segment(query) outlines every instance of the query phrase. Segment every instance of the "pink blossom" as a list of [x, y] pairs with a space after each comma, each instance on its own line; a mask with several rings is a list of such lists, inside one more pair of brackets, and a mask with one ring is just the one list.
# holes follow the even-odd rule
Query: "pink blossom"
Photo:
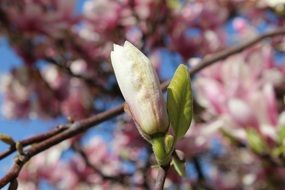
[[[264, 135], [274, 139], [277, 131], [273, 129], [276, 127], [278, 115], [277, 102], [274, 90], [274, 84], [272, 80], [268, 79], [267, 73], [273, 71], [277, 73], [282, 72], [274, 64], [272, 61], [273, 56], [268, 46], [264, 47], [256, 47], [247, 51], [240, 55], [232, 57], [221, 63], [220, 64], [204, 70], [194, 82], [194, 88], [198, 102], [207, 109], [206, 111], [212, 115], [229, 119], [233, 128], [242, 127], [254, 127], [260, 130]], [[262, 51], [268, 53], [259, 53]], [[247, 56], [245, 58], [241, 56]], [[228, 129], [231, 126], [227, 126]]]
[[115, 131], [115, 133], [112, 146], [113, 151], [118, 155], [119, 155], [124, 158], [132, 160], [135, 160], [139, 158], [142, 148], [143, 148], [147, 145], [145, 141], [141, 136], [138, 131], [135, 127], [134, 123], [130, 123], [122, 124], [118, 125]]
[[88, 19], [96, 25], [95, 31], [100, 32], [106, 31], [107, 30], [111, 30], [115, 28], [120, 18], [121, 7], [118, 2], [113, 1], [109, 2], [107, 2], [103, 0], [89, 0], [85, 2], [83, 10], [84, 14], [86, 17]]
[[67, 98], [62, 102], [61, 109], [62, 111], [65, 116], [69, 116], [74, 119], [77, 119], [85, 117], [88, 115], [93, 107], [92, 96], [89, 90], [82, 82], [77, 79], [72, 79], [70, 82], [70, 86], [68, 90], [69, 90]]
[[[15, 9], [15, 7], [8, 7], [8, 17], [10, 21], [14, 23], [18, 30], [33, 34], [38, 32], [50, 35], [57, 37], [62, 36], [63, 33], [61, 31], [66, 27], [68, 27], [68, 24], [72, 24], [76, 22], [73, 16], [73, 9], [75, 1], [74, 0], [70, 1], [64, 0], [53, 1], [48, 3], [44, 3], [37, 1], [32, 0], [30, 1], [24, 1], [20, 3], [22, 5], [22, 9], [20, 10]], [[52, 11], [44, 11], [43, 7], [48, 7], [52, 7]]]

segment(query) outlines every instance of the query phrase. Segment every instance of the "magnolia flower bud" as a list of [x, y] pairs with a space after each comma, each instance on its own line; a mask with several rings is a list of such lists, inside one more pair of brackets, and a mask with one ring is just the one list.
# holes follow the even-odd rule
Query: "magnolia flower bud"
[[155, 134], [160, 133], [164, 133], [168, 130], [169, 122], [165, 104], [160, 88], [160, 84], [156, 73], [152, 66], [150, 60], [139, 50], [133, 45], [130, 42], [126, 41], [123, 46], [121, 46], [114, 44], [114, 49], [111, 53], [111, 58], [112, 64], [119, 86], [128, 106], [134, 120], [136, 124], [143, 136], [147, 138]]

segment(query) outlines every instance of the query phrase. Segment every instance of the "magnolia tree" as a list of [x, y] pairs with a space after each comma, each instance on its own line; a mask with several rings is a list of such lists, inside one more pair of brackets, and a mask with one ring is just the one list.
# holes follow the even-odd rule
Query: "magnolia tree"
[[[34, 135], [18, 141], [4, 133], [0, 134], [1, 143], [7, 144], [6, 149], [0, 153], [0, 159], [11, 159], [8, 155], [15, 154], [10, 169], [0, 178], [0, 188], [28, 190], [40, 189], [42, 181], [47, 182], [51, 189], [69, 189], [73, 190], [100, 189], [214, 189], [224, 190], [285, 189], [285, 114], [284, 110], [285, 78], [284, 52], [285, 48], [284, 28], [285, 2], [281, 0], [152, 0], [88, 0], [84, 1], [66, 0], [0, 0], [0, 36], [7, 40], [15, 52], [21, 59], [23, 63], [1, 77], [2, 115], [8, 119], [49, 119], [62, 118], [64, 122], [43, 133]], [[107, 121], [109, 139], [104, 135], [96, 135], [86, 138], [89, 129], [101, 127], [100, 123]], [[84, 4], [78, 12], [79, 4]], [[63, 155], [69, 153], [68, 159]]]

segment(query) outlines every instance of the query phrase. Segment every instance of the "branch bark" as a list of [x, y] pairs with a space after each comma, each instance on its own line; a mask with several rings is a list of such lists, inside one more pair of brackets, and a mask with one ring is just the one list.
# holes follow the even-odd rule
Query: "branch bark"
[[[96, 115], [86, 119], [81, 120], [71, 124], [66, 124], [67, 129], [46, 139], [34, 146], [28, 148], [25, 152], [26, 154], [21, 156], [21, 159], [16, 159], [16, 160], [8, 172], [4, 177], [0, 179], [0, 188], [2, 188], [7, 184], [17, 178], [23, 166], [29, 159], [43, 151], [67, 139], [79, 134], [96, 125], [102, 122], [112, 118], [119, 115], [123, 113], [123, 104], [119, 105], [119, 106]], [[221, 52], [211, 56], [209, 56], [204, 59], [197, 65], [189, 70], [189, 71], [192, 76], [203, 69], [220, 60], [222, 60], [232, 55], [240, 52], [246, 49], [267, 38], [285, 34], [285, 28], [280, 28], [275, 31], [266, 33], [246, 42], [239, 45], [235, 47], [227, 49]], [[164, 91], [169, 83], [169, 79], [161, 84], [161, 87]], [[162, 171], [161, 169], [161, 174], [157, 177], [161, 177], [162, 180], [164, 175], [166, 177], [166, 170]], [[33, 137], [37, 139], [37, 136]]]
[[167, 177], [167, 173], [169, 168], [169, 165], [168, 165], [164, 167], [159, 167], [158, 172], [158, 173], [155, 185], [154, 190], [163, 190], [164, 185], [166, 177]]
[[73, 123], [65, 125], [65, 126], [69, 128], [65, 130], [61, 133], [55, 135], [34, 146], [30, 147], [25, 151], [25, 155], [21, 155], [21, 159], [16, 159], [12, 167], [4, 177], [0, 179], [0, 188], [2, 188], [15, 178], [17, 178], [23, 166], [30, 158], [47, 149], [67, 139], [77, 135], [96, 125], [100, 123], [116, 116], [122, 113], [123, 113], [123, 104], [119, 106], [86, 119], [81, 120]]
[[[67, 126], [60, 125], [53, 129], [47, 132], [45, 132], [41, 134], [25, 139], [18, 142], [24, 147], [25, 147], [32, 144], [41, 142], [67, 129]], [[11, 146], [9, 146], [11, 147], [7, 150], [1, 153], [0, 154], [0, 161], [11, 154], [15, 151], [16, 151], [16, 144], [15, 144]]]

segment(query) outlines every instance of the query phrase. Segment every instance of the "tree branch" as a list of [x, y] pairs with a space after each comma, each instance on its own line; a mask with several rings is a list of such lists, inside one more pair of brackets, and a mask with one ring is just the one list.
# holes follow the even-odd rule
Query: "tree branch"
[[86, 119], [85, 119], [69, 124], [64, 125], [68, 128], [61, 133], [55, 135], [34, 146], [28, 148], [25, 152], [25, 154], [20, 156], [21, 159], [16, 159], [12, 167], [4, 177], [0, 179], [0, 188], [2, 188], [12, 180], [18, 177], [19, 174], [23, 166], [30, 158], [43, 151], [67, 139], [72, 137], [85, 131], [93, 126], [98, 124], [122, 113], [123, 113], [123, 104], [119, 106]]
[[158, 173], [155, 185], [154, 190], [163, 190], [164, 185], [167, 174], [169, 167], [169, 165], [168, 165], [164, 167], [159, 167], [158, 172]]
[[[218, 61], [220, 61], [240, 52], [268, 38], [269, 38], [285, 34], [285, 28], [280, 28], [273, 31], [263, 34], [234, 47], [230, 47], [218, 53], [208, 56], [207, 56], [198, 64], [193, 67], [189, 70], [191, 76], [192, 73], [192, 75], [198, 72], [214, 63]], [[168, 85], [170, 81], [166, 81], [162, 83], [162, 88], [165, 89]]]
[[[24, 147], [32, 144], [41, 142], [67, 129], [67, 126], [61, 125], [60, 125], [55, 128], [49, 131], [23, 140], [19, 141], [20, 144]], [[0, 161], [6, 157], [11, 154], [15, 151], [16, 151], [16, 144], [15, 144], [11, 146], [9, 146], [11, 147], [7, 150], [1, 153], [0, 154]]]
[[194, 156], [192, 159], [192, 161], [194, 165], [196, 172], [197, 172], [198, 180], [199, 181], [203, 183], [205, 179], [204, 173], [202, 169], [201, 164], [199, 161], [199, 160], [198, 156]]
[[[119, 106], [96, 115], [89, 118], [78, 121], [74, 123], [65, 125], [68, 129], [62, 131], [62, 132], [50, 137], [51, 138], [46, 139], [34, 146], [30, 147], [26, 150], [26, 154], [21, 156], [21, 159], [16, 159], [13, 165], [6, 175], [0, 180], [0, 188], [4, 187], [7, 184], [16, 178], [19, 174], [23, 165], [31, 158], [35, 155], [63, 141], [76, 135], [81, 133], [94, 126], [102, 122], [112, 118], [122, 113], [123, 113], [123, 104], [119, 105]], [[279, 35], [285, 34], [285, 28], [282, 28], [272, 32], [266, 33], [235, 47], [228, 49], [214, 55], [207, 57], [198, 64], [189, 70], [190, 74], [193, 75], [203, 69], [220, 60], [222, 60], [234, 54], [238, 53], [247, 48], [248, 48], [265, 39]], [[163, 90], [165, 90], [170, 80], [164, 82], [161, 86]], [[161, 175], [159, 175], [163, 180], [163, 176], [166, 175], [166, 170], [162, 171], [161, 169]]]

